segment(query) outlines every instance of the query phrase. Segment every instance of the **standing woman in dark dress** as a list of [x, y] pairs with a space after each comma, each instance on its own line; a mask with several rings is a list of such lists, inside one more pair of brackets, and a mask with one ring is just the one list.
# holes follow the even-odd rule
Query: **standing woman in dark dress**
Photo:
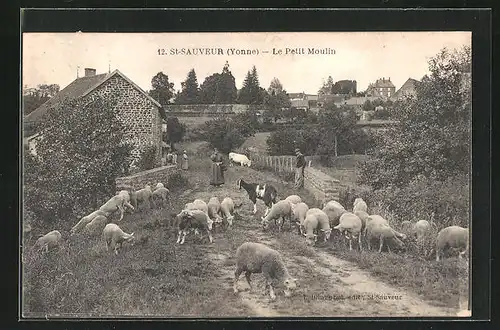
[[223, 158], [221, 154], [219, 153], [217, 148], [215, 148], [213, 154], [209, 157], [212, 161], [212, 175], [210, 183], [210, 185], [217, 186], [221, 186], [219, 185], [224, 184], [224, 176], [225, 166], [223, 162]]

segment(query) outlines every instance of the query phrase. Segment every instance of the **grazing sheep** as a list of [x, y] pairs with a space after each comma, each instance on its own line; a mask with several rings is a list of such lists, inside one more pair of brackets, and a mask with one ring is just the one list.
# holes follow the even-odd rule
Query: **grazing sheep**
[[220, 208], [220, 213], [222, 214], [223, 218], [225, 218], [229, 227], [231, 227], [233, 222], [234, 216], [234, 208], [235, 208], [233, 200], [229, 197], [225, 197], [221, 203]]
[[270, 221], [273, 220], [276, 222], [279, 218], [282, 218], [282, 221], [276, 225], [278, 225], [278, 231], [281, 232], [283, 225], [287, 218], [291, 224], [292, 211], [292, 207], [290, 202], [286, 200], [282, 200], [273, 205], [271, 209], [265, 217], [262, 217], [262, 222], [263, 229], [267, 229]]
[[136, 209], [129, 203], [131, 203], [131, 199], [130, 192], [127, 190], [121, 190], [117, 195], [123, 196], [124, 202], [124, 207], [127, 208], [133, 212]]
[[309, 210], [309, 208], [307, 204], [303, 202], [302, 202], [295, 204], [291, 204], [292, 211], [293, 215], [293, 219], [297, 224], [299, 229], [299, 233], [300, 235], [304, 234], [303, 223], [305, 219], [307, 211]]
[[277, 203], [277, 191], [272, 185], [268, 184], [263, 185], [254, 183], [248, 183], [241, 179], [239, 179], [237, 184], [240, 190], [242, 187], [247, 192], [250, 199], [254, 205], [253, 211], [254, 215], [257, 211], [256, 204], [256, 200], [259, 199], [263, 200], [266, 206], [266, 211], [264, 216], [266, 216], [273, 204]]
[[321, 209], [315, 208], [311, 208], [306, 212], [306, 216], [303, 223], [304, 231], [303, 229], [303, 234], [306, 238], [306, 242], [310, 245], [314, 245], [317, 241], [318, 235], [316, 232], [320, 229], [320, 232], [324, 234], [324, 241], [326, 242], [329, 238], [331, 233], [331, 229], [329, 225], [328, 217]]
[[208, 206], [206, 202], [200, 199], [195, 199], [193, 202], [193, 206], [194, 204], [195, 208], [208, 214]]
[[325, 214], [326, 213], [328, 217], [330, 222], [330, 226], [333, 227], [339, 224], [339, 220], [341, 215], [346, 212], [347, 212], [343, 206], [339, 203], [335, 201], [331, 201], [327, 203], [326, 203], [322, 210]]
[[37, 252], [43, 250], [41, 249], [45, 249], [45, 252], [48, 252], [50, 248], [54, 247], [59, 246], [62, 240], [62, 236], [60, 232], [56, 230], [54, 230], [44, 235], [42, 235], [38, 238], [33, 247], [34, 248], [38, 247], [39, 248]]
[[362, 233], [366, 227], [366, 223], [369, 216], [369, 214], [364, 211], [355, 211], [354, 214], [359, 217], [362, 223]]
[[220, 202], [218, 198], [219, 197], [211, 197], [207, 205], [208, 209], [208, 215], [214, 222], [218, 223], [222, 222], [222, 218], [220, 215], [221, 209], [220, 211], [221, 206]]
[[339, 220], [339, 224], [333, 228], [338, 230], [345, 235], [345, 236], [349, 241], [349, 250], [352, 251], [352, 239], [358, 238], [359, 249], [362, 249], [361, 243], [362, 221], [358, 216], [349, 212], [347, 212], [342, 214]]
[[118, 251], [122, 246], [123, 242], [129, 242], [132, 246], [134, 243], [134, 233], [128, 234], [123, 231], [119, 226], [113, 223], [108, 223], [103, 230], [103, 237], [106, 244], [106, 250], [109, 251], [109, 247], [113, 248], [116, 255], [118, 255]]
[[296, 195], [292, 195], [288, 196], [285, 200], [286, 200], [293, 204], [297, 204], [302, 202], [302, 200], [300, 196]]
[[98, 215], [90, 222], [85, 226], [85, 230], [89, 233], [95, 233], [100, 231], [108, 222], [108, 218], [103, 215]]
[[191, 202], [186, 204], [185, 203], [184, 210], [197, 210], [196, 205], [195, 207], [194, 203]]
[[159, 188], [164, 188], [164, 184], [160, 182], [158, 182], [155, 188], [155, 190]]
[[231, 151], [228, 155], [230, 162], [230, 166], [232, 166], [232, 162], [241, 164], [239, 165], [241, 166], [245, 166], [243, 165], [250, 167], [251, 165], [251, 160], [245, 155], [232, 152]]
[[96, 210], [88, 215], [81, 218], [81, 220], [71, 228], [70, 232], [70, 236], [72, 236], [78, 231], [82, 229], [96, 217], [100, 215], [106, 216], [106, 213], [101, 210]]
[[450, 226], [441, 230], [438, 234], [436, 240], [436, 261], [439, 261], [441, 256], [446, 249], [451, 248], [455, 248], [461, 250], [459, 253], [459, 258], [461, 258], [468, 252], [469, 246], [469, 232], [468, 228], [464, 228], [459, 226]]
[[106, 203], [102, 205], [99, 209], [100, 210], [105, 213], [105, 216], [108, 217], [112, 214], [117, 211], [120, 211], [120, 217], [118, 221], [121, 221], [123, 218], [125, 210], [125, 201], [124, 196], [123, 194], [119, 194], [110, 198]]
[[307, 211], [306, 216], [307, 218], [307, 215], [315, 215], [318, 221], [319, 234], [321, 234], [325, 243], [330, 239], [330, 237], [332, 230], [331, 228], [329, 219], [327, 214], [322, 210], [318, 208], [312, 208]]
[[210, 243], [213, 243], [213, 239], [211, 233], [212, 224], [212, 220], [208, 217], [207, 213], [200, 210], [184, 210], [176, 216], [179, 220], [178, 225], [178, 235], [176, 243], [184, 244], [186, 236], [189, 232], [189, 231], [194, 230], [195, 234], [200, 231], [207, 233]]
[[414, 238], [419, 242], [421, 242], [424, 238], [430, 231], [431, 230], [431, 226], [429, 222], [425, 220], [420, 220], [413, 224], [411, 233]]
[[163, 187], [158, 187], [153, 191], [152, 198], [153, 203], [154, 202], [156, 208], [160, 202], [162, 207], [164, 207], [165, 206], [169, 196], [170, 192], [167, 188]]
[[361, 198], [356, 198], [353, 204], [353, 212], [358, 211], [362, 211], [367, 212], [367, 205], [365, 201]]
[[141, 204], [144, 203], [147, 207], [149, 209], [151, 208], [151, 204], [152, 200], [153, 192], [150, 185], [146, 184], [145, 187], [135, 192], [134, 197], [136, 203], [136, 207]]
[[250, 278], [252, 273], [262, 273], [266, 282], [265, 286], [266, 292], [269, 287], [269, 295], [273, 301], [276, 297], [273, 286], [283, 286], [285, 296], [290, 297], [297, 286], [297, 279], [291, 277], [283, 261], [279, 252], [261, 243], [245, 242], [236, 250], [236, 265], [235, 276], [233, 286], [234, 293], [238, 293], [237, 283], [242, 272], [245, 272], [246, 279], [251, 289], [252, 287]]
[[385, 243], [390, 253], [390, 243], [400, 249], [404, 249], [404, 243], [400, 239], [406, 239], [406, 235], [399, 233], [390, 227], [387, 220], [377, 215], [370, 215], [367, 220], [365, 231], [365, 235], [367, 240], [368, 249], [371, 250], [371, 242], [374, 238], [379, 240], [379, 253], [381, 252], [384, 244]]

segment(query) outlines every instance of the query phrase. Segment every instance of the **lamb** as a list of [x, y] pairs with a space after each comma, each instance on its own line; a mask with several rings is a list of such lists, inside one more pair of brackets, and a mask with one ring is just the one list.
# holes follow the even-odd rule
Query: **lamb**
[[304, 232], [303, 234], [306, 238], [308, 244], [313, 245], [317, 240], [318, 235], [315, 234], [315, 230], [320, 229], [320, 232], [324, 234], [324, 243], [329, 239], [331, 232], [331, 228], [329, 224], [329, 220], [327, 215], [321, 209], [315, 208], [311, 208], [306, 212], [306, 216], [303, 223], [304, 228]]
[[108, 223], [108, 219], [106, 216], [102, 215], [98, 215], [90, 222], [85, 226], [85, 230], [89, 233], [95, 233], [99, 231]]
[[245, 155], [232, 152], [229, 153], [230, 166], [232, 166], [232, 162], [241, 164], [239, 165], [241, 166], [245, 166], [243, 165], [250, 167], [251, 165], [251, 160]]
[[194, 207], [199, 210], [205, 212], [207, 215], [208, 217], [208, 206], [206, 202], [200, 199], [195, 199], [193, 202]]
[[151, 208], [151, 204], [152, 200], [153, 192], [150, 185], [146, 183], [145, 187], [135, 192], [134, 197], [135, 203], [136, 203], [135, 207], [144, 202], [148, 209]]
[[361, 198], [356, 198], [353, 204], [353, 212], [358, 211], [362, 211], [367, 212], [367, 205], [365, 201]]
[[39, 247], [38, 251], [40, 251], [43, 249], [45, 249], [46, 254], [49, 250], [49, 248], [59, 246], [62, 240], [62, 236], [60, 232], [58, 230], [54, 230], [44, 235], [42, 235], [38, 238], [33, 247], [34, 248]]
[[195, 230], [195, 233], [199, 232], [199, 231], [207, 233], [210, 243], [213, 243], [213, 239], [211, 234], [212, 222], [206, 213], [202, 211], [198, 210], [184, 210], [176, 216], [179, 220], [178, 225], [178, 235], [176, 243], [184, 244], [186, 236], [190, 230]]
[[342, 214], [346, 212], [347, 212], [343, 206], [339, 203], [335, 201], [330, 201], [324, 205], [323, 209], [322, 209], [324, 213], [326, 213], [328, 217], [330, 222], [330, 226], [333, 227], [339, 224], [339, 220]]
[[468, 252], [469, 248], [469, 229], [458, 226], [450, 226], [441, 230], [438, 234], [436, 240], [436, 261], [439, 261], [441, 256], [446, 249], [451, 248], [456, 248], [460, 250], [459, 254], [459, 258], [462, 258]]
[[257, 212], [256, 203], [257, 198], [263, 200], [266, 206], [266, 211], [264, 216], [266, 216], [273, 204], [277, 203], [277, 192], [275, 188], [270, 184], [266, 184], [262, 185], [254, 183], [248, 183], [241, 179], [237, 183], [240, 189], [242, 188], [246, 190], [250, 199], [254, 205], [253, 213], [255, 214]]
[[170, 194], [170, 191], [166, 188], [162, 186], [163, 187], [158, 187], [153, 191], [152, 195], [152, 199], [156, 207], [159, 204], [157, 203], [161, 203], [162, 206], [165, 206], [168, 199], [168, 195]]
[[113, 248], [116, 256], [118, 254], [118, 250], [121, 249], [123, 242], [129, 242], [132, 246], [134, 243], [134, 233], [128, 234], [123, 231], [119, 226], [113, 223], [108, 223], [103, 230], [103, 238], [106, 244], [106, 250], [109, 251], [109, 247]]
[[229, 227], [231, 227], [233, 222], [234, 216], [234, 208], [235, 208], [233, 200], [229, 197], [225, 197], [221, 203], [220, 206], [220, 212], [227, 222]]
[[306, 214], [309, 209], [308, 205], [303, 202], [302, 202], [295, 204], [291, 204], [292, 211], [293, 215], [293, 219], [297, 224], [299, 228], [299, 233], [300, 235], [304, 234], [303, 225], [306, 215]]
[[70, 229], [70, 236], [72, 236], [78, 231], [82, 229], [96, 217], [100, 215], [106, 216], [107, 214], [101, 210], [96, 210], [88, 215], [81, 218], [81, 220]]
[[362, 250], [361, 241], [362, 224], [362, 220], [356, 215], [349, 212], [347, 212], [342, 214], [339, 220], [339, 224], [333, 228], [338, 230], [345, 235], [345, 236], [349, 241], [349, 250], [352, 251], [352, 239], [358, 238], [359, 249]]
[[301, 202], [302, 202], [302, 200], [300, 196], [296, 195], [292, 195], [288, 196], [285, 200], [286, 200], [293, 204], [297, 204]]
[[264, 230], [268, 227], [270, 220], [274, 220], [276, 225], [276, 219], [282, 218], [282, 221], [278, 225], [278, 231], [282, 232], [281, 231], [284, 223], [287, 218], [291, 224], [292, 211], [292, 207], [290, 202], [286, 200], [282, 200], [273, 205], [270, 211], [265, 217], [262, 217], [262, 223]]
[[118, 210], [120, 211], [120, 217], [118, 221], [121, 221], [123, 218], [125, 210], [125, 205], [128, 204], [130, 208], [133, 208], [133, 206], [126, 202], [125, 199], [124, 194], [119, 194], [112, 197], [103, 205], [98, 209], [104, 212], [106, 217], [108, 217], [113, 213]]
[[297, 279], [291, 277], [283, 261], [279, 252], [261, 243], [245, 242], [236, 250], [236, 265], [235, 276], [233, 286], [234, 293], [238, 293], [237, 283], [242, 272], [245, 272], [247, 282], [252, 290], [251, 280], [250, 278], [252, 273], [262, 273], [266, 282], [265, 289], [269, 288], [269, 294], [272, 301], [276, 298], [273, 286], [284, 286], [284, 295], [287, 297], [291, 296], [293, 291], [297, 288]]
[[221, 204], [218, 198], [216, 197], [211, 197], [207, 205], [208, 209], [208, 215], [214, 222], [218, 223], [222, 222], [222, 217], [220, 216], [221, 208]]

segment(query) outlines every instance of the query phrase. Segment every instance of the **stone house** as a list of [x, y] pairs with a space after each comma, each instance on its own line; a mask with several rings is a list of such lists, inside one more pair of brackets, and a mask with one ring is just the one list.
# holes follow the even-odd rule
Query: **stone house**
[[417, 80], [412, 78], [409, 78], [393, 95], [391, 98], [394, 100], [397, 100], [402, 99], [406, 96], [411, 96], [415, 97], [416, 95], [416, 86], [421, 82]]
[[162, 124], [166, 116], [165, 111], [161, 105], [136, 84], [118, 70], [102, 74], [96, 74], [96, 70], [91, 68], [85, 68], [85, 76], [75, 80], [23, 119], [24, 129], [29, 131], [28, 137], [36, 133], [37, 124], [41, 122], [49, 109], [59, 104], [62, 100], [91, 99], [95, 96], [108, 96], [113, 93], [118, 93], [119, 96], [117, 106], [119, 110], [120, 117], [126, 128], [126, 140], [133, 143], [134, 147], [132, 154], [135, 158], [139, 157], [144, 148], [151, 145], [156, 147], [156, 163], [160, 166], [162, 147]]
[[380, 79], [377, 79], [375, 83], [371, 83], [368, 87], [366, 91], [366, 96], [371, 96], [383, 98], [388, 98], [392, 97], [395, 92], [395, 87], [393, 83], [391, 82], [390, 77], [387, 79], [384, 77]]

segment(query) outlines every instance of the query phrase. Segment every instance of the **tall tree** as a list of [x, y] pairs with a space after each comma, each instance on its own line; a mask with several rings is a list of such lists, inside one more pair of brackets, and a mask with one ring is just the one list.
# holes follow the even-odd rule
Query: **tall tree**
[[200, 94], [199, 87], [195, 71], [194, 69], [191, 69], [188, 74], [187, 79], [183, 82], [181, 82], [181, 86], [182, 90], [177, 94], [175, 101], [176, 104], [195, 104], [199, 103], [200, 98]]
[[275, 122], [281, 117], [282, 109], [285, 108], [290, 108], [291, 103], [289, 98], [281, 83], [277, 78], [273, 78], [267, 91], [266, 95], [264, 99], [264, 103], [267, 108], [264, 114], [265, 119], [272, 118]]
[[157, 101], [163, 106], [169, 104], [169, 100], [173, 97], [174, 93], [174, 83], [169, 82], [169, 76], [163, 73], [164, 72], [159, 72], [152, 78], [151, 82], [152, 88], [149, 92], [150, 96], [154, 98]]
[[235, 83], [235, 79], [230, 70], [228, 62], [227, 61], [223, 68], [222, 73], [215, 73], [210, 76], [206, 77], [204, 81], [200, 87], [200, 99], [201, 103], [208, 104], [231, 104], [235, 102], [237, 95], [237, 91]]
[[164, 139], [168, 143], [169, 143], [172, 149], [175, 150], [174, 143], [176, 143], [180, 142], [185, 134], [186, 130], [186, 126], [179, 121], [177, 117], [168, 117], [167, 120], [167, 129], [166, 136]]
[[247, 74], [242, 87], [239, 91], [238, 96], [238, 103], [243, 104], [262, 104], [264, 100], [264, 95], [263, 90], [260, 86], [259, 81], [258, 74], [255, 66], [253, 66], [251, 70], [247, 72]]
[[334, 82], [332, 77], [330, 76], [329, 75], [326, 81], [323, 81], [322, 87], [319, 89], [318, 94], [321, 95], [328, 95], [332, 93], [332, 89], [334, 85]]

